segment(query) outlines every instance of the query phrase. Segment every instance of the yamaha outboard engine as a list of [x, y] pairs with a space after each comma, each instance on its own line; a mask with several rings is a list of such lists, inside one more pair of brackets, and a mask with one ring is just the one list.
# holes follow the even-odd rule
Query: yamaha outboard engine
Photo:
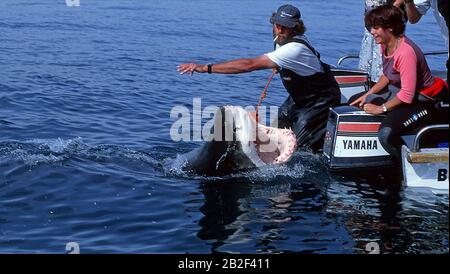
[[331, 169], [348, 169], [360, 167], [376, 167], [393, 166], [394, 163], [391, 156], [384, 149], [378, 139], [378, 130], [385, 115], [371, 115], [356, 107], [350, 106], [340, 106], [332, 109], [330, 111], [324, 143], [323, 152], [325, 161]]

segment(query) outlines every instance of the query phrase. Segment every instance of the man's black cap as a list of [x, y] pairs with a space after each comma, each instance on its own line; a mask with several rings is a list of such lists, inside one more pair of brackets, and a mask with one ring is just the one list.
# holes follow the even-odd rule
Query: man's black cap
[[270, 23], [274, 24], [278, 24], [286, 27], [293, 28], [294, 28], [296, 24], [299, 20], [301, 16], [299, 9], [291, 5], [286, 4], [288, 5], [283, 5], [279, 7], [277, 11], [270, 19]]

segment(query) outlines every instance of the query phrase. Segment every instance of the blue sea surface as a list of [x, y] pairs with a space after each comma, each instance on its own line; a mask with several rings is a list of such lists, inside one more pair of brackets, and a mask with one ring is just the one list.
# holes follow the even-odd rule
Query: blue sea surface
[[[200, 146], [201, 142], [176, 142], [171, 140], [170, 129], [175, 121], [170, 115], [173, 106], [184, 106], [192, 110], [193, 98], [201, 98], [202, 106], [255, 105], [270, 73], [263, 71], [237, 75], [199, 74], [180, 76], [175, 67], [184, 62], [215, 63], [230, 59], [256, 56], [271, 51], [273, 45], [269, 15], [285, 1], [253, 0], [164, 0], [80, 0], [80, 7], [68, 7], [65, 0], [1, 0], [0, 8], [0, 253], [66, 253], [66, 243], [79, 243], [80, 253], [366, 253], [366, 243], [376, 242], [384, 253], [448, 253], [448, 195], [438, 195], [426, 190], [391, 188], [368, 181], [353, 179], [330, 173], [316, 155], [298, 151], [289, 163], [220, 177], [202, 177], [182, 172], [180, 156]], [[364, 1], [349, 0], [307, 1], [290, 1], [300, 9], [307, 28], [307, 36], [326, 62], [335, 65], [341, 56], [358, 52], [363, 32]], [[407, 35], [425, 51], [446, 49], [431, 11], [417, 24], [407, 26]], [[279, 105], [287, 95], [278, 77], [270, 86], [265, 105]], [[432, 69], [443, 70], [447, 56], [438, 56], [427, 59]], [[345, 64], [350, 67], [357, 66], [354, 59]], [[381, 179], [385, 184], [396, 183]]]

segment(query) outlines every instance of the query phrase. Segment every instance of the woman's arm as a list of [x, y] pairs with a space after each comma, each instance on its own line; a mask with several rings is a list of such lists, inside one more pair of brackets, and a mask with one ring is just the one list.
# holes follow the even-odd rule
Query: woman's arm
[[370, 94], [376, 94], [378, 93], [386, 87], [389, 83], [389, 79], [383, 74], [380, 78], [378, 82], [366, 93], [354, 101], [350, 103], [351, 106], [356, 105], [358, 105], [361, 109], [365, 103], [366, 97]]
[[[409, 47], [404, 47], [399, 50], [398, 54], [394, 62], [394, 67], [400, 74], [401, 87], [399, 92], [390, 100], [384, 104], [388, 112], [402, 104], [409, 104], [413, 103], [416, 88], [417, 76], [417, 58], [415, 54], [413, 49]], [[364, 109], [367, 113], [374, 114], [379, 114], [383, 113], [383, 106], [379, 106], [371, 104], [365, 104]]]
[[389, 111], [396, 108], [397, 107], [402, 104], [404, 104], [397, 96], [393, 96], [395, 97], [393, 98], [384, 104], [384, 106], [382, 105], [380, 106], [372, 104], [365, 104], [364, 107], [363, 106], [365, 112], [376, 115], [384, 113], [384, 108], [385, 107], [386, 107], [386, 111]]
[[389, 79], [383, 74], [380, 78], [378, 82], [366, 93], [369, 94], [376, 94], [378, 93], [386, 87], [389, 83]]

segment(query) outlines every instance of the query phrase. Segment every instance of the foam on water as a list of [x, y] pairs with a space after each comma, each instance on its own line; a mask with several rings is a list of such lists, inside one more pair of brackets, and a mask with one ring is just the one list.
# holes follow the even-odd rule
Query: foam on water
[[185, 170], [184, 168], [188, 160], [185, 154], [178, 154], [173, 158], [167, 158], [164, 160], [162, 165], [164, 173], [168, 176], [178, 177], [192, 180], [203, 179], [222, 181], [228, 181], [231, 179], [246, 179], [253, 183], [270, 183], [284, 178], [293, 181], [303, 179], [307, 176], [321, 172], [321, 176], [327, 181], [330, 175], [326, 172], [324, 173], [319, 170], [324, 167], [319, 160], [318, 156], [307, 152], [299, 152], [294, 153], [293, 157], [287, 163], [281, 164], [269, 164], [249, 170], [240, 171], [224, 176], [219, 177], [213, 176], [203, 176], [197, 175]]
[[0, 143], [0, 158], [1, 162], [16, 161], [22, 162], [26, 165], [31, 166], [35, 166], [39, 164], [50, 164], [64, 161], [76, 157], [101, 161], [113, 160], [132, 161], [140, 162], [150, 164], [154, 166], [159, 166], [158, 161], [145, 152], [133, 150], [125, 147], [110, 145], [104, 145], [90, 146], [84, 143], [81, 137], [69, 139], [55, 138], [57, 139], [34, 139], [21, 142], [8, 142]]

